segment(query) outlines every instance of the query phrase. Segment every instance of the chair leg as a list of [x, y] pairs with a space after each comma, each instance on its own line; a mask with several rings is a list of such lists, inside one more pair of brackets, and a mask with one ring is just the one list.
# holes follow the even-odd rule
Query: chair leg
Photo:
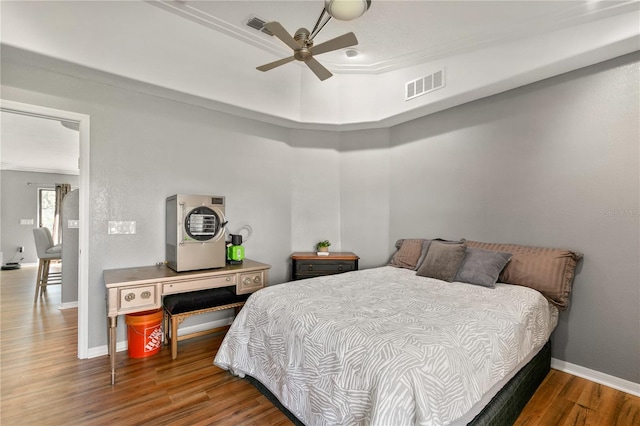
[[170, 316], [169, 320], [171, 329], [170, 343], [171, 347], [171, 355], [173, 360], [177, 358], [178, 340], [178, 325], [182, 322], [182, 318], [175, 318], [174, 316]]
[[40, 294], [43, 294], [47, 289], [47, 285], [49, 280], [50, 266], [50, 262], [52, 262], [48, 259], [44, 261], [44, 264], [42, 278], [40, 289]]
[[163, 319], [163, 343], [164, 345], [168, 345], [169, 341], [169, 315], [170, 315], [165, 309]]
[[36, 303], [38, 298], [42, 279], [43, 271], [44, 264], [45, 260], [41, 259], [39, 261], [37, 274], [36, 279], [34, 303]]

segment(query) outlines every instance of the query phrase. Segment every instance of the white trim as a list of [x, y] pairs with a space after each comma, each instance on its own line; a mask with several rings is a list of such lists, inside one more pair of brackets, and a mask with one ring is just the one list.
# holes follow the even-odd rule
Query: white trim
[[0, 170], [13, 171], [29, 172], [44, 173], [51, 173], [67, 175], [79, 175], [79, 170], [53, 169], [32, 167], [12, 164], [0, 162]]
[[0, 99], [0, 109], [11, 112], [49, 118], [62, 119], [79, 123], [80, 154], [79, 213], [79, 250], [78, 273], [78, 358], [83, 359], [88, 357], [88, 343], [89, 337], [88, 328], [89, 258], [89, 243], [90, 179], [90, 155], [90, 116], [85, 114], [51, 108], [18, 102]]
[[[217, 320], [185, 327], [179, 329], [179, 336], [186, 333], [188, 334], [229, 325], [233, 322], [235, 316], [229, 316]], [[93, 358], [108, 355], [108, 349], [107, 345], [97, 347], [91, 348], [88, 354], [88, 358]], [[123, 341], [116, 342], [116, 352], [126, 351], [128, 348], [128, 340]]]
[[[103, 356], [108, 355], [108, 346], [106, 345], [99, 346], [90, 348], [87, 354], [87, 358], [89, 359]], [[128, 350], [127, 340], [124, 341], [116, 342], [116, 352], [120, 352]]]
[[78, 301], [73, 301], [71, 302], [65, 302], [60, 304], [58, 308], [59, 310], [72, 309], [77, 308], [78, 306]]
[[553, 358], [551, 360], [551, 368], [570, 374], [613, 388], [635, 396], [640, 396], [640, 384], [636, 383], [584, 367]]

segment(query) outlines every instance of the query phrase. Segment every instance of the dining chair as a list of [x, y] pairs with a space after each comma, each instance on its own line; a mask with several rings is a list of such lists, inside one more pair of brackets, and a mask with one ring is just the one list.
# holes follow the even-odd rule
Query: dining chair
[[36, 283], [34, 303], [37, 302], [39, 295], [43, 294], [46, 290], [47, 285], [53, 285], [62, 284], [62, 275], [61, 271], [50, 272], [51, 260], [61, 260], [62, 248], [62, 244], [54, 245], [53, 239], [50, 230], [44, 226], [33, 230], [37, 254], [39, 261]]

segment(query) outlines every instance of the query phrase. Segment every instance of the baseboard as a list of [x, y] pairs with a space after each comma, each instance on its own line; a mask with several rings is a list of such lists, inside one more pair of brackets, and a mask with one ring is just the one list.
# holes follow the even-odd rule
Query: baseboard
[[553, 358], [551, 360], [551, 368], [570, 374], [613, 388], [635, 396], [640, 396], [640, 384], [629, 381], [610, 375], [560, 360]]
[[60, 304], [58, 308], [59, 310], [63, 310], [68, 309], [78, 308], [78, 301], [73, 301], [71, 302], [65, 302]]
[[[233, 322], [234, 318], [235, 317], [231, 316], [220, 319], [200, 324], [180, 328], [178, 335], [188, 334], [229, 325]], [[103, 356], [108, 354], [108, 349], [107, 345], [89, 348], [87, 358], [93, 358]], [[128, 348], [128, 340], [116, 342], [116, 352], [126, 351]]]

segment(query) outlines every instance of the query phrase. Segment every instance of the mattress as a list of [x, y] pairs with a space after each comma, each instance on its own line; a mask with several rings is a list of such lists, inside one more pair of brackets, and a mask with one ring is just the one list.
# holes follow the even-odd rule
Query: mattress
[[450, 283], [414, 275], [415, 271], [387, 266], [272, 286], [253, 294], [230, 328], [214, 360], [216, 365], [242, 377], [248, 375], [262, 383], [290, 412], [307, 425], [351, 424], [368, 425], [436, 425], [467, 424], [495, 394], [547, 341], [557, 322], [558, 311], [539, 292], [525, 287], [498, 283], [494, 289], [460, 283]]

